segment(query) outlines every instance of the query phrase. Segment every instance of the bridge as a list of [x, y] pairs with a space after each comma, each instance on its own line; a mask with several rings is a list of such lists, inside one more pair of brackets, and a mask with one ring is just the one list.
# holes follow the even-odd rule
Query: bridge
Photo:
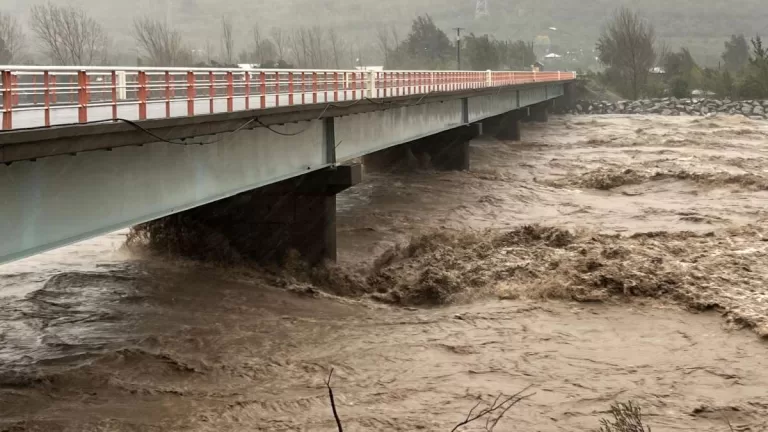
[[564, 72], [458, 71], [263, 70], [259, 69], [46, 67], [6, 66], [2, 73], [2, 127], [0, 137], [0, 264], [91, 237], [170, 215], [181, 214], [199, 224], [221, 227], [217, 233], [248, 255], [259, 256], [294, 247], [309, 259], [335, 258], [335, 194], [361, 180], [360, 157], [369, 165], [386, 164], [409, 154], [427, 158], [439, 169], [469, 169], [469, 139], [492, 129], [502, 139], [520, 139], [519, 122], [525, 117], [546, 121], [547, 110], [558, 98], [564, 97], [576, 75]]

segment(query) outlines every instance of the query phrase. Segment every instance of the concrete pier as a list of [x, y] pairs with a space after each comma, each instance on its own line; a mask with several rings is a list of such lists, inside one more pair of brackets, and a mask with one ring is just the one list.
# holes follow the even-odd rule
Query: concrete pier
[[221, 260], [280, 261], [292, 250], [298, 251], [301, 258], [312, 264], [336, 259], [336, 194], [360, 182], [362, 177], [362, 168], [360, 164], [329, 168], [286, 180], [144, 224], [136, 228], [152, 234], [148, 237], [151, 247], [188, 257]]
[[527, 109], [509, 112], [500, 116], [496, 137], [501, 140], [514, 141], [521, 141], [521, 120], [526, 114]]
[[551, 104], [550, 102], [544, 102], [532, 106], [530, 109], [531, 120], [535, 122], [548, 122], [548, 117], [549, 111]]

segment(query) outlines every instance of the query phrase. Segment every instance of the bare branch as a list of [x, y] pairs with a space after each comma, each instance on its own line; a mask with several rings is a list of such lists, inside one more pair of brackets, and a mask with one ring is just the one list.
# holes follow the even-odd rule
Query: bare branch
[[134, 26], [133, 35], [138, 46], [148, 58], [150, 64], [156, 66], [178, 66], [191, 62], [191, 56], [190, 52], [186, 47], [179, 32], [169, 28], [166, 24], [145, 15], [145, 17], [134, 18]]
[[0, 64], [10, 64], [20, 62], [24, 46], [24, 36], [20, 23], [11, 15], [0, 12]]
[[71, 6], [57, 6], [50, 2], [45, 4], [32, 6], [30, 10], [30, 26], [46, 52], [57, 65], [86, 65], [103, 64], [106, 60], [109, 44], [109, 40], [103, 27], [81, 9]]
[[332, 410], [337, 426], [338, 432], [343, 432], [343, 429], [341, 421], [338, 415], [335, 403], [333, 392], [331, 385], [331, 380], [334, 369], [331, 368], [329, 375], [325, 383], [328, 389]]
[[273, 28], [271, 31], [272, 40], [275, 46], [276, 51], [279, 58], [276, 60], [281, 61], [285, 59], [286, 50], [289, 40], [289, 36], [279, 28]]
[[221, 38], [223, 59], [221, 60], [227, 65], [232, 65], [234, 60], [234, 48], [233, 27], [231, 19], [227, 17], [222, 17], [222, 33]]
[[729, 419], [723, 414], [722, 416], [724, 421], [725, 421], [729, 428], [730, 432], [734, 432], [734, 429]]
[[533, 394], [522, 394], [532, 387], [529, 386], [515, 394], [510, 396], [506, 396], [500, 393], [493, 402], [486, 407], [476, 412], [474, 411], [484, 403], [480, 400], [469, 412], [464, 420], [456, 425], [450, 432], [456, 432], [462, 427], [482, 418], [486, 416], [486, 423], [485, 428], [487, 432], [492, 432], [493, 430], [509, 409], [523, 400], [533, 396]]

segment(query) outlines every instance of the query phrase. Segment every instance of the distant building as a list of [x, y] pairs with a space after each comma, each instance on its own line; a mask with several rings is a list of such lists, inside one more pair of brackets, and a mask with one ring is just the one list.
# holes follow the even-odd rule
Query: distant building
[[380, 72], [384, 70], [384, 66], [356, 66], [355, 69], [359, 71], [368, 72], [368, 71], [375, 72]]

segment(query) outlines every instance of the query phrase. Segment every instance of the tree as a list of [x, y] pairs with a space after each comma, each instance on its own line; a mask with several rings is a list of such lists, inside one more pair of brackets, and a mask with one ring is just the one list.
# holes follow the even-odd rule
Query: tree
[[62, 65], [85, 65], [104, 64], [108, 53], [109, 40], [105, 31], [99, 23], [87, 15], [84, 10], [73, 6], [57, 6], [52, 3], [32, 6], [30, 10], [30, 27], [37, 36], [46, 53], [55, 64]]
[[749, 46], [743, 34], [739, 35], [732, 35], [730, 41], [724, 42], [725, 50], [721, 56], [725, 64], [726, 69], [731, 72], [739, 72], [749, 61]]
[[749, 58], [749, 64], [747, 67], [742, 86], [740, 92], [743, 97], [750, 98], [768, 98], [768, 48], [765, 47], [760, 36], [756, 36], [751, 42], [752, 46], [752, 52]]
[[164, 23], [146, 16], [134, 18], [134, 24], [133, 35], [139, 48], [143, 51], [149, 62], [152, 66], [178, 66], [192, 63], [191, 51], [184, 44], [181, 34], [177, 31], [170, 28]]
[[533, 42], [527, 42], [519, 40], [514, 42], [509, 41], [505, 42], [505, 53], [502, 59], [504, 66], [509, 69], [518, 70], [527, 69], [536, 62], [537, 58], [534, 50], [534, 46]]
[[454, 47], [446, 34], [436, 26], [429, 15], [418, 16], [413, 22], [410, 32], [404, 41], [391, 53], [394, 58], [392, 62], [395, 67], [430, 69], [444, 69], [451, 65], [455, 56]]
[[246, 62], [255, 63], [262, 65], [276, 61], [277, 52], [276, 51], [275, 44], [268, 38], [262, 37], [261, 31], [257, 24], [252, 29], [252, 45], [251, 52], [241, 56]]
[[278, 58], [277, 61], [284, 61], [289, 38], [287, 34], [280, 28], [275, 27], [271, 31], [272, 40], [274, 44]]
[[620, 87], [634, 99], [638, 99], [648, 78], [649, 71], [655, 63], [656, 55], [654, 47], [655, 41], [655, 31], [653, 26], [643, 19], [635, 12], [623, 7], [615, 12], [612, 18], [603, 29], [596, 45], [599, 61], [608, 67], [607, 75], [615, 78], [614, 84]]
[[505, 45], [489, 38], [488, 35], [476, 36], [471, 32], [465, 39], [465, 51], [467, 54], [469, 65], [472, 70], [483, 70], [500, 69], [501, 59], [501, 53], [506, 47]]
[[385, 67], [392, 67], [390, 58], [393, 52], [400, 44], [399, 33], [394, 25], [389, 28], [383, 25], [379, 25], [377, 28], [376, 43], [379, 50]]
[[22, 56], [24, 41], [24, 35], [21, 27], [17, 20], [11, 15], [0, 12], [0, 64], [11, 64], [20, 61]]
[[221, 21], [222, 29], [221, 39], [223, 62], [230, 67], [234, 62], [234, 48], [233, 27], [231, 19], [227, 17], [222, 17]]
[[346, 43], [344, 39], [337, 33], [335, 29], [331, 28], [328, 32], [328, 38], [330, 46], [330, 52], [332, 56], [333, 60], [333, 64], [336, 69], [341, 69], [341, 67], [346, 49]]

